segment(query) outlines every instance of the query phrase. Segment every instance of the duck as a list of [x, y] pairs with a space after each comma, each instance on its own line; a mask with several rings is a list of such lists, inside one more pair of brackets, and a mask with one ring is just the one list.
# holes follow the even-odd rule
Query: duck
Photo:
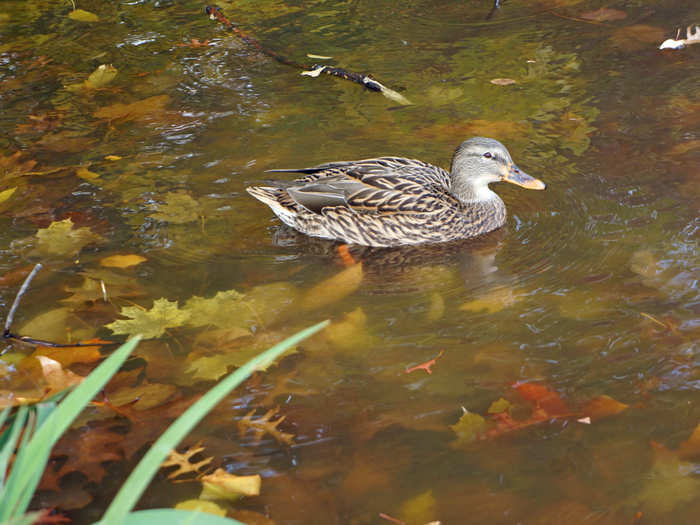
[[331, 162], [308, 168], [267, 170], [278, 173], [299, 173], [303, 176], [292, 181], [278, 181], [269, 186], [253, 186], [245, 188], [249, 194], [268, 206], [283, 223], [308, 236], [373, 247], [392, 247], [447, 242], [473, 238], [502, 227], [506, 221], [506, 208], [502, 199], [488, 186], [492, 183], [504, 181], [529, 189], [544, 190], [545, 184], [517, 167], [506, 147], [499, 140], [483, 137], [473, 137], [460, 144], [453, 155], [450, 171], [416, 159], [389, 156], [352, 161]]

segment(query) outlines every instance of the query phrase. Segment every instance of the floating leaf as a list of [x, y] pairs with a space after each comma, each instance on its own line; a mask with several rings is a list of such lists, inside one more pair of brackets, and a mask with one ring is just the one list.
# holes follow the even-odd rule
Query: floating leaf
[[203, 488], [199, 499], [208, 500], [236, 500], [243, 496], [256, 496], [260, 494], [261, 480], [261, 475], [237, 476], [229, 473], [222, 468], [218, 468], [215, 472], [201, 477]]
[[90, 23], [99, 21], [99, 17], [95, 14], [91, 12], [80, 9], [75, 9], [68, 14], [68, 18], [78, 21], [84, 22], [88, 22]]
[[95, 89], [103, 87], [113, 81], [119, 71], [110, 64], [102, 64], [91, 73], [85, 83], [87, 87]]
[[77, 255], [84, 246], [96, 242], [102, 241], [102, 237], [94, 233], [88, 227], [75, 228], [71, 218], [65, 220], [54, 222], [47, 228], [39, 230], [36, 235], [38, 240], [35, 253], [41, 256], [51, 256], [62, 255], [73, 256]]
[[153, 306], [150, 310], [145, 310], [139, 307], [123, 307], [119, 314], [132, 319], [115, 321], [105, 326], [117, 334], [128, 334], [132, 335], [141, 334], [144, 339], [156, 338], [161, 336], [167, 328], [179, 327], [186, 323], [191, 313], [179, 309], [177, 301], [169, 301], [163, 297], [154, 301]]
[[342, 271], [336, 275], [316, 285], [312, 288], [300, 299], [299, 304], [300, 309], [306, 311], [320, 308], [339, 301], [356, 290], [359, 286], [363, 278], [362, 264], [358, 263]]
[[171, 192], [165, 195], [165, 204], [158, 205], [157, 211], [150, 216], [157, 220], [178, 224], [183, 224], [195, 221], [201, 216], [201, 207], [198, 201], [187, 193], [183, 192]]
[[103, 266], [108, 267], [125, 268], [138, 265], [148, 260], [144, 257], [133, 254], [126, 255], [115, 255], [106, 257], [100, 260], [100, 265]]
[[486, 420], [480, 415], [463, 409], [463, 413], [458, 422], [450, 427], [455, 433], [458, 439], [452, 444], [455, 447], [459, 447], [470, 444], [477, 439], [487, 429]]
[[490, 83], [496, 85], [503, 86], [512, 85], [518, 83], [514, 80], [509, 78], [495, 78], [490, 80]]

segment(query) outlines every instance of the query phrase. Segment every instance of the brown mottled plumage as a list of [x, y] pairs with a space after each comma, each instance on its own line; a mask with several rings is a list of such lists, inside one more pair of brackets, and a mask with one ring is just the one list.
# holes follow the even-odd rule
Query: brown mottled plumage
[[269, 206], [284, 223], [305, 234], [349, 243], [381, 247], [443, 242], [474, 237], [501, 227], [505, 223], [506, 211], [504, 203], [487, 185], [492, 182], [507, 181], [531, 189], [544, 189], [545, 185], [517, 168], [504, 145], [493, 139], [476, 137], [463, 142], [455, 152], [450, 173], [441, 168], [418, 160], [395, 157], [385, 157], [355, 161], [332, 162], [312, 168], [270, 171], [305, 173], [304, 177], [272, 187], [248, 187], [247, 192]]

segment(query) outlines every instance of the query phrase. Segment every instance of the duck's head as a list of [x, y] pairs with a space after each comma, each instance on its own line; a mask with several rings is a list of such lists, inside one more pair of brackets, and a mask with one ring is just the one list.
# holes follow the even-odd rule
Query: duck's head
[[456, 151], [452, 160], [451, 171], [453, 190], [463, 200], [483, 200], [491, 193], [487, 185], [494, 182], [506, 181], [529, 189], [542, 190], [546, 187], [544, 183], [521, 170], [516, 166], [505, 146], [497, 140], [483, 137], [474, 137], [463, 142]]

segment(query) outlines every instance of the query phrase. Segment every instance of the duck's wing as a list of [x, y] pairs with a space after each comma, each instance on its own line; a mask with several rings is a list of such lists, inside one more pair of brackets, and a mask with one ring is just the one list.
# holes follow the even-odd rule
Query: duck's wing
[[420, 161], [394, 157], [330, 163], [311, 168], [275, 171], [299, 172], [307, 174], [284, 189], [295, 203], [314, 213], [321, 214], [324, 208], [346, 207], [356, 212], [375, 213], [423, 213], [449, 205], [454, 205], [453, 199], [449, 193], [449, 174], [440, 168]]

